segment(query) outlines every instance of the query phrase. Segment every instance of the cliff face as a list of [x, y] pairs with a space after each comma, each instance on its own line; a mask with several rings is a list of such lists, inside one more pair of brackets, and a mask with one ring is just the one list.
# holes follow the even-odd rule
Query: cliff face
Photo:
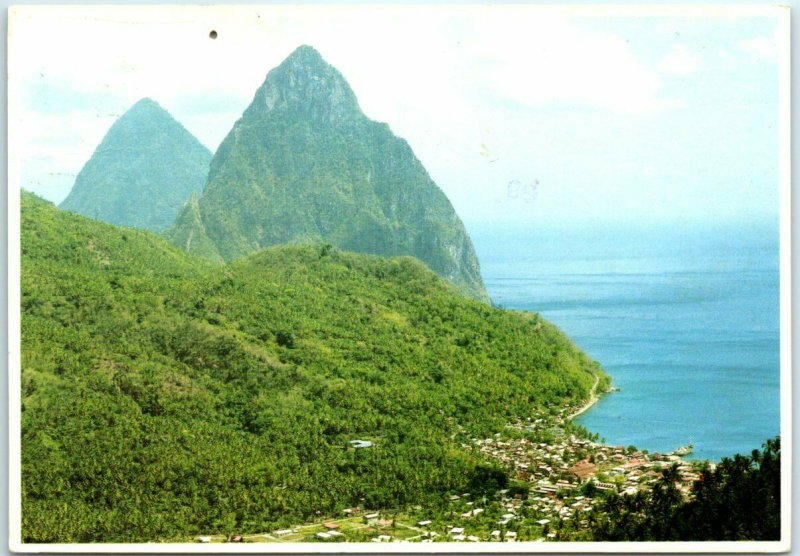
[[60, 208], [113, 224], [136, 227], [158, 232], [171, 225], [181, 208], [192, 193], [201, 191], [207, 176], [211, 153], [163, 108], [150, 99], [141, 99], [115, 122], [77, 177], [71, 192], [61, 204]]
[[[356, 97], [340, 73], [324, 61], [312, 47], [301, 46], [269, 74], [240, 120], [236, 123], [212, 159], [206, 187], [195, 208], [187, 205], [184, 212], [197, 211], [208, 238], [226, 262], [270, 245], [301, 242], [328, 242], [347, 250], [387, 256], [412, 255], [471, 296], [488, 302], [474, 249], [464, 227], [444, 193], [437, 187], [405, 141], [393, 135], [387, 125], [369, 120], [360, 110]], [[186, 226], [197, 219], [185, 214], [166, 235], [175, 244], [185, 248]]]

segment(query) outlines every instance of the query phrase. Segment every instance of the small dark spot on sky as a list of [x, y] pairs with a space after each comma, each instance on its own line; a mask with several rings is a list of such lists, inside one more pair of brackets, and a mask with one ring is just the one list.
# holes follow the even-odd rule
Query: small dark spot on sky
[[215, 30], [211, 30], [209, 34], [209, 37], [212, 39], [216, 39], [218, 35], [217, 31]]

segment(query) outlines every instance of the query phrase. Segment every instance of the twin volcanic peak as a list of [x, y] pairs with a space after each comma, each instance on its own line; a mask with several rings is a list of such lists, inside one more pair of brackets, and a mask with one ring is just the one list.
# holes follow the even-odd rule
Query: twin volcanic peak
[[393, 135], [388, 126], [366, 118], [345, 78], [310, 46], [301, 46], [269, 74], [252, 101], [212, 158], [210, 152], [163, 108], [149, 98], [141, 100], [115, 122], [80, 173], [61, 208], [113, 224], [136, 227], [162, 233], [175, 245], [204, 258], [226, 263], [269, 246], [291, 243], [330, 243], [346, 250], [384, 256], [411, 255], [469, 295], [488, 303], [473, 245], [449, 200], [433, 181], [405, 141]]
[[139, 101], [114, 123], [79, 174], [69, 195], [61, 204], [60, 208], [117, 225], [129, 226], [160, 232], [169, 227], [191, 194], [201, 191], [206, 179], [211, 155], [210, 151], [204, 146], [164, 109], [153, 100], [146, 98]]
[[342, 75], [309, 46], [301, 46], [269, 74], [250, 104], [214, 154], [203, 194], [187, 203], [165, 236], [174, 244], [204, 257], [227, 262], [269, 246], [290, 243], [326, 242], [347, 250], [385, 256], [412, 255], [472, 297], [488, 302], [475, 251], [463, 225], [444, 193], [438, 188], [405, 141], [393, 135], [388, 126], [368, 119], [361, 111], [354, 93]]

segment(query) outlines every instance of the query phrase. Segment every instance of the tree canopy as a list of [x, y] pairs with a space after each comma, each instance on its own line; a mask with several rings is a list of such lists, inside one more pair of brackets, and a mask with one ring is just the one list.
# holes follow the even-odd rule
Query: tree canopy
[[[495, 470], [477, 455], [460, 450], [459, 440], [500, 430], [509, 420], [586, 399], [599, 367], [539, 315], [496, 309], [466, 297], [414, 259], [355, 255], [327, 245], [286, 246], [268, 249], [223, 267], [178, 250], [151, 233], [108, 225], [62, 211], [28, 193], [22, 194], [22, 533], [24, 542], [141, 542], [204, 533], [259, 532], [351, 506], [396, 507], [433, 500], [487, 478], [503, 485]], [[373, 442], [369, 448], [354, 449], [348, 441], [357, 439]]]

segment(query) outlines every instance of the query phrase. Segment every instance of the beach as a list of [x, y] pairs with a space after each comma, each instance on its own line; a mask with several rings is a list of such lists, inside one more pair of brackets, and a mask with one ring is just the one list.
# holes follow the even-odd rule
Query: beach
[[599, 374], [595, 376], [595, 381], [590, 392], [590, 396], [587, 402], [576, 411], [568, 416], [568, 420], [572, 420], [589, 410], [591, 407], [599, 401], [599, 397], [597, 393], [597, 388], [599, 384], [600, 380]]

